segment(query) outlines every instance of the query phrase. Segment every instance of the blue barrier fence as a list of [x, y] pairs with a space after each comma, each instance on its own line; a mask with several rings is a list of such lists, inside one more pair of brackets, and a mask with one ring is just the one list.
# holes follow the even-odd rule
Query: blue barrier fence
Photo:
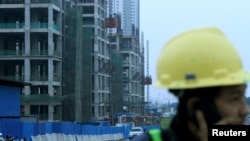
[[66, 135], [72, 134], [85, 135], [98, 135], [114, 133], [123, 133], [125, 138], [127, 133], [129, 129], [129, 127], [123, 126], [119, 127], [109, 126], [100, 126], [88, 125], [84, 125], [68, 122], [53, 122], [33, 123], [24, 122], [10, 121], [1, 121], [0, 124], [0, 131], [2, 132], [3, 136], [10, 135], [19, 139], [26, 137], [27, 141], [31, 141], [31, 136], [35, 136], [40, 135], [54, 133], [62, 133]]
[[[7, 121], [0, 121], [0, 131], [3, 135], [5, 137], [6, 135], [10, 135], [20, 140], [21, 138], [26, 137], [27, 141], [31, 141], [31, 136], [35, 136], [40, 135], [55, 133], [61, 133], [67, 135], [96, 135], [123, 133], [125, 139], [127, 139], [131, 128], [131, 125], [127, 125], [116, 127], [118, 126], [103, 126], [87, 125], [78, 123], [68, 122], [47, 122], [39, 123], [14, 121], [9, 120], [11, 121], [5, 120]], [[142, 128], [148, 130], [152, 129], [159, 128], [159, 126], [142, 126]]]

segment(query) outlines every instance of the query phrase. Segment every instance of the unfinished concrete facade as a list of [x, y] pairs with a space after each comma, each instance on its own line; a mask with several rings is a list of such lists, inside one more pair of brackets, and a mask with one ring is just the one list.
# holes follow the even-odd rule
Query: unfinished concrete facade
[[[32, 84], [29, 86], [25, 86], [22, 96], [23, 115], [27, 116], [31, 115], [38, 116], [39, 120], [47, 120], [51, 121], [58, 120], [75, 121], [79, 122], [105, 118], [110, 116], [115, 113], [123, 112], [122, 107], [127, 106], [129, 112], [142, 113], [143, 109], [144, 87], [143, 81], [144, 76], [143, 71], [144, 66], [141, 58], [144, 55], [140, 52], [139, 39], [139, 35], [135, 34], [127, 36], [116, 36], [115, 42], [108, 41], [107, 37], [109, 28], [105, 28], [105, 20], [108, 16], [107, 12], [109, 0], [70, 0], [1, 0], [0, 5], [0, 77], [6, 79], [24, 81]], [[117, 48], [112, 53], [114, 43]]]
[[116, 19], [117, 23], [112, 26], [110, 26], [108, 31], [109, 33], [110, 45], [112, 49], [118, 51], [123, 61], [123, 79], [122, 83], [123, 87], [122, 96], [122, 106], [125, 112], [132, 112], [138, 114], [144, 114], [144, 96], [145, 98], [144, 89], [145, 85], [144, 84], [144, 50], [140, 43], [139, 30], [140, 30], [139, 23], [139, 10], [140, 5], [139, 0], [110, 0], [108, 8], [109, 18]]
[[0, 61], [0, 77], [6, 79], [23, 81], [31, 83], [33, 85], [27, 86], [23, 89], [22, 103], [24, 110], [22, 114], [27, 115], [37, 115], [40, 120], [47, 120], [52, 121], [61, 119], [61, 104], [60, 100], [61, 90], [62, 56], [61, 57], [62, 49], [61, 27], [62, 21], [62, 12], [61, 8], [62, 4], [61, 1], [54, 1], [50, 3], [42, 2], [35, 0], [2, 0], [0, 4], [0, 54], [1, 52]]
[[[90, 105], [83, 106], [86, 112], [83, 117], [87, 120], [94, 119], [102, 119], [110, 116], [111, 112], [110, 102], [111, 98], [111, 76], [109, 72], [111, 60], [110, 62], [110, 53], [108, 48], [107, 33], [106, 29], [104, 27], [104, 22], [106, 15], [107, 5], [106, 0], [79, 0], [76, 6], [82, 7], [83, 34], [86, 34], [86, 32], [91, 31], [90, 43], [87, 43], [87, 39], [83, 46], [88, 46], [89, 49], [91, 49], [91, 58], [87, 57], [83, 58], [88, 60], [92, 63], [91, 66], [92, 70], [91, 75], [91, 79], [84, 80], [91, 84], [91, 89], [90, 93], [86, 91], [85, 96], [83, 96], [92, 101], [90, 102]], [[90, 89], [85, 86], [83, 86], [83, 89]], [[89, 75], [86, 72], [85, 75]]]

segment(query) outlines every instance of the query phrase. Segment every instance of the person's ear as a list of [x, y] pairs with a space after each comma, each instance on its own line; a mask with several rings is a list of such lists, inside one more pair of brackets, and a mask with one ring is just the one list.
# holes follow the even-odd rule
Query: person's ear
[[186, 104], [187, 110], [191, 110], [193, 107], [195, 103], [199, 101], [199, 99], [195, 97], [190, 98], [187, 102], [187, 106]]

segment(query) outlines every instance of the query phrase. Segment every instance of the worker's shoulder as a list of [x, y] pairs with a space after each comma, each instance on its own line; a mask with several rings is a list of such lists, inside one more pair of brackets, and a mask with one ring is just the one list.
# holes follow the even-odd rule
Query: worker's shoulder
[[151, 138], [149, 134], [147, 133], [149, 132], [146, 132], [133, 138], [131, 141], [151, 141]]

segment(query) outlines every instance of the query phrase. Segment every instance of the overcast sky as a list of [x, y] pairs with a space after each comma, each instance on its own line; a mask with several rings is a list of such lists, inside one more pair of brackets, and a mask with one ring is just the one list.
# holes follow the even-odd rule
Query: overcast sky
[[[153, 83], [155, 82], [156, 74], [156, 63], [160, 50], [167, 41], [172, 37], [177, 34], [181, 32], [192, 28], [210, 26], [215, 26], [221, 29], [231, 41], [235, 45], [239, 52], [243, 61], [243, 64], [246, 70], [250, 71], [250, 0], [182, 0], [140, 0], [140, 30], [144, 32], [144, 44], [146, 48], [146, 40], [149, 40], [149, 68], [150, 66], [149, 72], [153, 79]], [[150, 99], [155, 100], [169, 100], [173, 101], [177, 100], [172, 96], [165, 90], [157, 88], [150, 86]], [[247, 96], [250, 96], [250, 92], [247, 88]]]

